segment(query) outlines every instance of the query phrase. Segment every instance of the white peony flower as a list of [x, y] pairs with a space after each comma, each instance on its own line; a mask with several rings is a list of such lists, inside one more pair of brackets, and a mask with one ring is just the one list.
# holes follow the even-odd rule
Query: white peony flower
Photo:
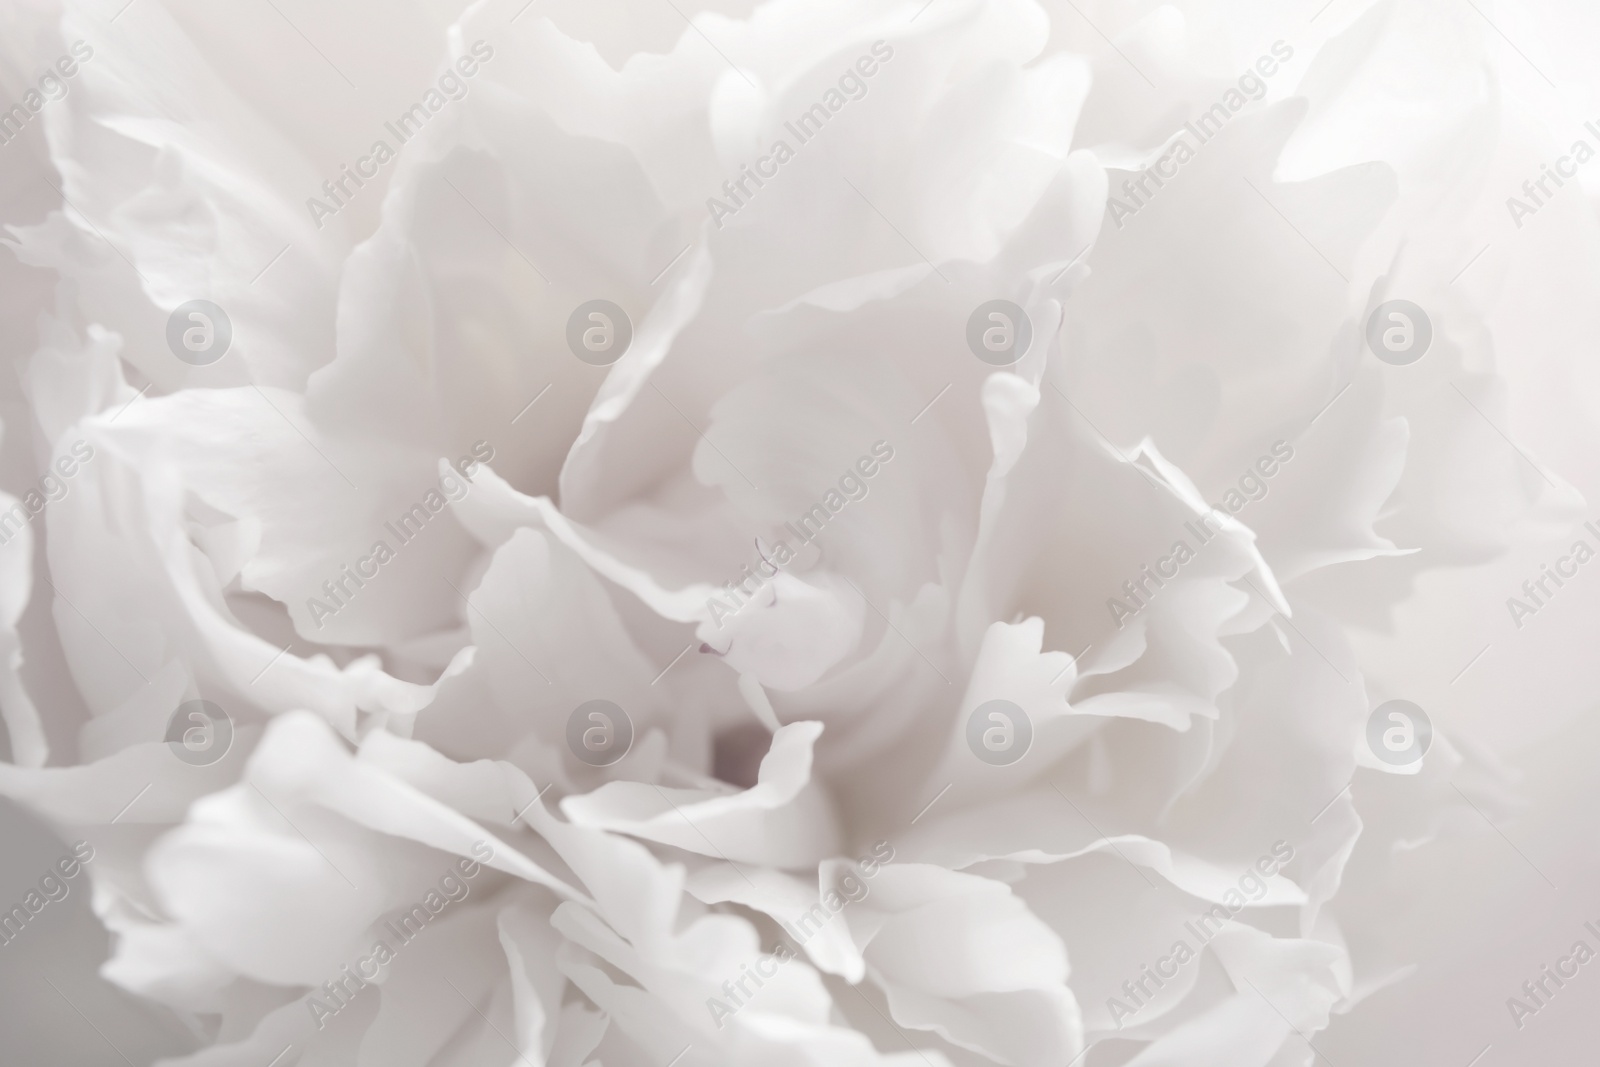
[[[1491, 724], [1517, 710], [1454, 687], [1512, 626], [1574, 604], [1600, 536], [1580, 492], [1594, 483], [1592, 404], [1554, 350], [1585, 337], [1574, 309], [1530, 325], [1518, 270], [1560, 287], [1594, 234], [1582, 187], [1503, 217], [1541, 132], [1531, 63], [1484, 11], [1441, 15], [1418, 0], [1287, 14], [1238, 5], [966, 0], [645, 5], [491, 2], [412, 9], [51, 1], [8, 14], [0, 154], [29, 192], [4, 210], [8, 389], [0, 499], [0, 790], [72, 841], [109, 946], [99, 973], [165, 1030], [96, 1025], [83, 984], [54, 989], [125, 1061], [206, 1067], [280, 1065], [1214, 1065], [1274, 1067], [1359, 1056], [1405, 987], [1449, 988], [1397, 944], [1395, 914], [1428, 906], [1405, 882], [1410, 855], [1447, 834], [1510, 844], [1512, 763]], [[36, 939], [66, 869], [27, 870], [0, 947]], [[1486, 644], [1441, 589], [1447, 580], [1512, 616]], [[1548, 1001], [1506, 979], [1514, 1031], [1484, 1027], [1482, 1043], [1509, 1042]], [[1571, 720], [1585, 676], [1557, 656], [1550, 721]]]

